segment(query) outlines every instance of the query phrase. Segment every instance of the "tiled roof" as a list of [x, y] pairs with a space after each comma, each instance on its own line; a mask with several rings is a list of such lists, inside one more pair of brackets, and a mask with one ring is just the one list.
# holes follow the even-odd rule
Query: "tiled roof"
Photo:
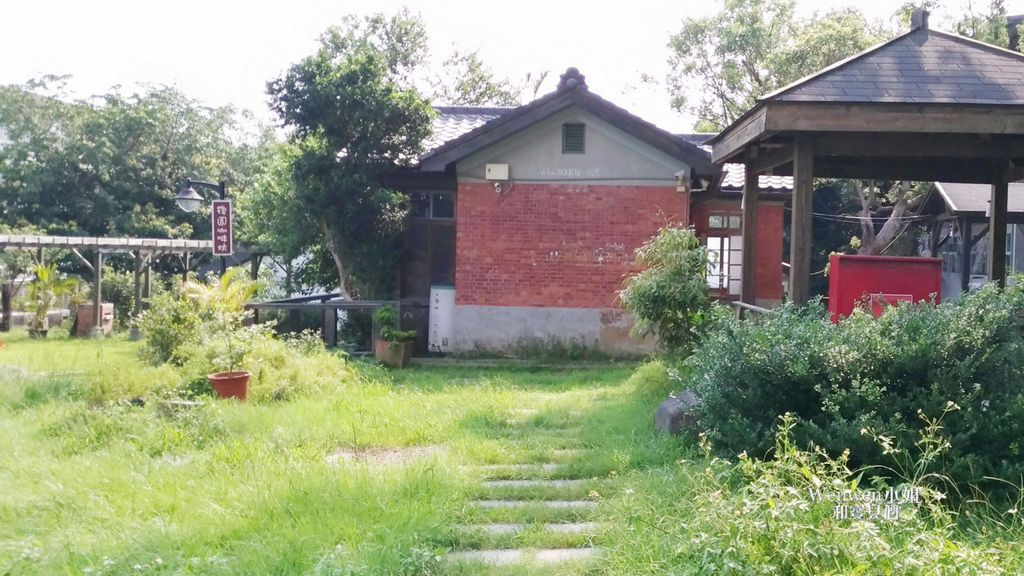
[[762, 101], [823, 102], [852, 102], [1017, 105], [1024, 104], [1024, 55], [951, 34], [920, 27], [902, 36], [832, 66], [819, 73], [763, 97]]
[[477, 128], [513, 109], [513, 108], [459, 106], [440, 106], [435, 108], [438, 112], [433, 122], [432, 133], [424, 142], [424, 150], [428, 152]]
[[453, 162], [485, 147], [493, 144], [537, 122], [571, 106], [577, 106], [639, 140], [691, 166], [694, 170], [694, 175], [716, 175], [719, 171], [710, 161], [710, 153], [669, 133], [590, 92], [582, 74], [576, 68], [569, 68], [562, 76], [558, 87], [555, 91], [525, 105], [500, 113], [500, 109], [490, 109], [497, 115], [489, 120], [478, 119], [481, 124], [456, 138], [445, 140], [443, 144], [427, 148], [427, 152], [420, 157], [420, 162], [424, 169], [435, 171], [444, 169]]
[[[951, 210], [955, 213], [974, 212], [985, 213], [988, 209], [989, 201], [991, 197], [991, 184], [936, 183], [936, 188], [942, 196]], [[1007, 208], [1009, 213], [1024, 213], [1024, 183], [1009, 183], [1008, 203]]]
[[[723, 175], [720, 187], [722, 191], [742, 191], [744, 185], [745, 175], [744, 165], [737, 163], [726, 163], [723, 168]], [[764, 192], [787, 193], [791, 192], [793, 188], [793, 176], [780, 176], [760, 175], [758, 178], [758, 184], [760, 191]]]

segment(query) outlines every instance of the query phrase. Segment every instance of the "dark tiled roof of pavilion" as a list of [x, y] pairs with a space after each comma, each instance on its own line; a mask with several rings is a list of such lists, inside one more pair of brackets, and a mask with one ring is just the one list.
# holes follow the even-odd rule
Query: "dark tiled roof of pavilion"
[[762, 97], [762, 101], [785, 102], [852, 102], [1017, 105], [1024, 104], [1024, 55], [959, 36], [930, 29], [924, 24], [903, 35], [836, 64], [816, 74]]
[[[951, 211], [955, 214], [960, 214], [969, 212], [985, 214], [989, 208], [992, 186], [985, 184], [943, 183], [935, 182], [935, 189], [941, 196]], [[1008, 208], [1008, 213], [1024, 213], [1024, 183], [1009, 183]]]

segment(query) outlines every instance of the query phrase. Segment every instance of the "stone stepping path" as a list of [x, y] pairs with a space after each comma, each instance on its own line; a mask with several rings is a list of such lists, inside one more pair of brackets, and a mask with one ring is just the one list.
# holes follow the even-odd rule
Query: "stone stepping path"
[[[505, 437], [516, 445], [535, 450], [539, 442], [547, 461], [528, 463], [493, 463], [477, 466], [463, 466], [462, 470], [480, 479], [471, 493], [478, 498], [469, 501], [466, 522], [457, 532], [456, 541], [463, 541], [468, 549], [451, 551], [446, 557], [448, 562], [494, 566], [539, 566], [591, 560], [597, 557], [599, 550], [591, 544], [591, 539], [600, 532], [599, 524], [590, 520], [599, 503], [585, 498], [589, 491], [601, 486], [601, 480], [572, 477], [571, 461], [583, 455], [585, 450], [574, 447], [576, 429], [549, 429], [535, 435], [516, 429]], [[516, 416], [537, 416], [536, 410], [524, 410]]]
[[533, 507], [554, 508], [597, 508], [597, 502], [586, 500], [482, 500], [472, 501], [474, 505], [493, 508], [502, 508], [506, 507], [513, 508]]
[[[593, 522], [576, 522], [572, 523], [549, 523], [540, 525], [544, 531], [567, 533], [592, 533], [596, 531], [597, 527], [597, 523]], [[493, 534], [515, 534], [528, 529], [528, 525], [517, 523], [493, 523], [474, 526], [469, 526], [468, 528], [482, 531]]]
[[524, 549], [502, 549], [455, 552], [448, 555], [449, 561], [463, 561], [480, 562], [494, 566], [504, 566], [514, 564], [553, 564], [573, 560], [581, 560], [593, 558], [597, 553], [596, 548], [557, 548], [553, 549], [534, 550]]

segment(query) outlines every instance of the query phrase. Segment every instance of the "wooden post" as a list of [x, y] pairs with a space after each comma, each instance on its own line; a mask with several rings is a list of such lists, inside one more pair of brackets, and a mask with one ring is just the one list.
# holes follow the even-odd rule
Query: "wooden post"
[[323, 323], [324, 321], [322, 336], [327, 347], [337, 347], [337, 308], [330, 306], [325, 306], [323, 310]]
[[988, 243], [988, 279], [1003, 285], [1006, 277], [1006, 239], [1007, 217], [1008, 182], [1004, 173], [998, 170], [993, 181], [990, 201]]
[[960, 256], [961, 260], [961, 293], [966, 293], [969, 288], [971, 269], [971, 252], [974, 242], [972, 226], [968, 219], [961, 217], [958, 221], [962, 240], [961, 245], [961, 252]]
[[742, 302], [749, 304], [756, 305], [757, 267], [757, 242], [759, 195], [759, 177], [753, 166], [753, 159], [748, 152], [745, 174], [742, 202], [742, 236], [741, 289], [740, 298]]
[[[146, 256], [146, 263], [144, 277], [144, 299], [147, 301], [152, 297], [152, 272], [153, 260], [155, 256], [155, 252]], [[148, 302], [146, 304], [144, 308], [148, 309]]]
[[790, 298], [795, 304], [804, 305], [809, 301], [810, 268], [812, 232], [813, 171], [814, 167], [813, 142], [810, 136], [798, 135], [794, 147], [794, 181], [790, 252]]
[[94, 338], [103, 338], [103, 333], [102, 320], [103, 316], [102, 309], [102, 280], [103, 254], [101, 250], [97, 249], [95, 256], [94, 267], [93, 307], [93, 324], [90, 336]]
[[5, 281], [0, 287], [0, 306], [2, 306], [2, 319], [0, 319], [0, 332], [10, 332], [12, 323], [11, 318], [13, 309], [12, 304], [11, 284]]
[[145, 255], [140, 249], [134, 253], [135, 258], [134, 277], [134, 301], [130, 334], [130, 339], [133, 341], [141, 340], [141, 333], [136, 321], [142, 310], [142, 296], [143, 290], [142, 281]]

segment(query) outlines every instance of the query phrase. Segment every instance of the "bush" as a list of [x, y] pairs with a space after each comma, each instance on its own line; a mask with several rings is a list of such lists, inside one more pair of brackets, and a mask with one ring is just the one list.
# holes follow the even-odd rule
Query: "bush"
[[666, 226], [636, 251], [636, 262], [642, 271], [628, 278], [618, 297], [635, 318], [634, 332], [641, 336], [656, 335], [661, 346], [668, 352], [687, 352], [697, 337], [711, 305], [709, 289], [706, 279], [708, 256], [692, 228]]
[[702, 400], [697, 416], [715, 446], [732, 453], [768, 454], [772, 446], [772, 430], [777, 416], [792, 412], [801, 424], [798, 441], [816, 443], [836, 455], [849, 447], [853, 464], [901, 465], [899, 453], [885, 450], [863, 431], [874, 429], [892, 434], [892, 443], [902, 451], [915, 450], [914, 443], [924, 425], [918, 413], [940, 414], [951, 401], [960, 408], [943, 419], [944, 432], [954, 448], [931, 464], [931, 470], [950, 476], [961, 488], [985, 483], [985, 477], [1019, 478], [1024, 472], [1021, 440], [1024, 436], [1024, 349], [1018, 312], [1024, 309], [1024, 289], [1015, 287], [1001, 291], [991, 286], [967, 295], [955, 304], [900, 305], [876, 319], [861, 311], [833, 326], [819, 302], [802, 309], [787, 305], [763, 317], [745, 322], [723, 317], [687, 362], [693, 371], [692, 388]]
[[303, 394], [321, 391], [355, 380], [355, 373], [342, 356], [328, 353], [316, 332], [304, 331], [279, 340], [272, 335], [266, 324], [246, 325], [251, 318], [251, 312], [244, 310], [244, 303], [255, 291], [257, 284], [236, 274], [239, 269], [233, 269], [220, 279], [209, 284], [190, 282], [180, 291], [168, 292], [153, 299], [151, 308], [142, 314], [139, 324], [145, 339], [144, 355], [154, 363], [170, 363], [181, 368], [183, 387], [172, 392], [187, 396], [199, 396], [213, 393], [206, 376], [209, 372], [242, 369], [251, 371], [250, 397], [256, 400], [284, 400]]

